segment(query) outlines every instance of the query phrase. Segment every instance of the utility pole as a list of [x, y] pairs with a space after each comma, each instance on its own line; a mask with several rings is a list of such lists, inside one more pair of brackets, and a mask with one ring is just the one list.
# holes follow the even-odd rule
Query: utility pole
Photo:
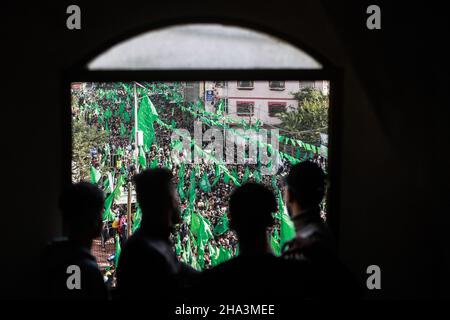
[[131, 211], [132, 203], [131, 205], [132, 197], [132, 186], [131, 182], [128, 182], [128, 188], [127, 207], [127, 238], [131, 236], [132, 218]]

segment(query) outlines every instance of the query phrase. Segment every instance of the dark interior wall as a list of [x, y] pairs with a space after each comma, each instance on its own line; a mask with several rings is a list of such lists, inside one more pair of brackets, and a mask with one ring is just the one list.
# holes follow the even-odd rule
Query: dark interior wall
[[449, 295], [445, 289], [449, 282], [444, 276], [449, 261], [445, 244], [444, 214], [448, 205], [436, 206], [446, 195], [437, 193], [438, 187], [446, 185], [445, 179], [436, 179], [434, 175], [447, 176], [448, 170], [439, 156], [447, 141], [446, 104], [439, 99], [444, 97], [447, 80], [443, 72], [445, 54], [435, 48], [448, 25], [445, 19], [433, 19], [429, 14], [438, 14], [439, 8], [432, 11], [415, 8], [382, 4], [382, 31], [368, 31], [365, 26], [365, 9], [369, 3], [344, 4], [333, 1], [279, 1], [274, 2], [219, 2], [174, 4], [170, 2], [76, 2], [82, 9], [82, 31], [69, 31], [65, 27], [67, 1], [29, 4], [6, 2], [1, 12], [3, 59], [2, 113], [3, 125], [1, 129], [4, 166], [2, 199], [3, 243], [0, 268], [2, 277], [0, 296], [32, 297], [37, 295], [37, 277], [36, 258], [45, 240], [60, 233], [60, 220], [56, 202], [61, 185], [62, 162], [61, 113], [62, 72], [121, 35], [154, 23], [202, 18], [214, 19], [257, 26], [308, 46], [344, 71], [343, 102], [338, 116], [341, 124], [340, 193], [340, 225], [339, 250], [344, 261], [363, 279], [367, 265], [378, 264], [382, 271], [382, 290], [368, 295], [374, 298], [427, 298]]

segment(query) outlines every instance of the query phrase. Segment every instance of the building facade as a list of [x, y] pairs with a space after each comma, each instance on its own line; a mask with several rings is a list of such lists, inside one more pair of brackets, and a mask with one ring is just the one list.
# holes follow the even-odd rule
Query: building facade
[[235, 119], [244, 119], [249, 123], [253, 123], [259, 120], [266, 126], [275, 126], [281, 123], [278, 114], [298, 107], [298, 103], [293, 94], [304, 88], [313, 87], [325, 94], [328, 95], [329, 91], [329, 81], [204, 81], [204, 93], [205, 109], [210, 112], [214, 112], [218, 101], [223, 98], [225, 102], [225, 113]]

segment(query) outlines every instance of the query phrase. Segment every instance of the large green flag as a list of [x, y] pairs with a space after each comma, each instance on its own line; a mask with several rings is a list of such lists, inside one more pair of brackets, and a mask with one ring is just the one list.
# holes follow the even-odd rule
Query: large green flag
[[142, 167], [144, 170], [147, 166], [147, 163], [145, 153], [143, 150], [142, 146], [140, 146], [139, 149], [139, 163]]
[[153, 128], [153, 123], [158, 116], [155, 109], [148, 96], [144, 96], [141, 100], [138, 112], [138, 129], [143, 131], [144, 145], [147, 150], [150, 150], [152, 144], [155, 137], [154, 126]]
[[229, 221], [228, 216], [225, 212], [220, 218], [217, 224], [214, 229], [214, 234], [216, 235], [220, 235], [228, 231], [229, 229]]
[[92, 165], [90, 169], [91, 179], [91, 183], [93, 184], [97, 184], [101, 177], [101, 173], [93, 166]]
[[204, 172], [201, 179], [199, 183], [200, 184], [200, 188], [205, 192], [207, 192], [207, 193], [211, 191], [211, 186], [208, 178], [206, 172]]

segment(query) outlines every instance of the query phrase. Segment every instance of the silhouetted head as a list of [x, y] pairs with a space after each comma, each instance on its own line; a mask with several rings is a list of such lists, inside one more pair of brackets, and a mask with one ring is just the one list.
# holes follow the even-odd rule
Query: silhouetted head
[[149, 169], [142, 172], [134, 177], [136, 189], [137, 200], [142, 211], [142, 215], [141, 230], [147, 234], [153, 236], [168, 239], [174, 225], [180, 222], [180, 218], [179, 205], [178, 200], [174, 186], [172, 182], [173, 176], [170, 170], [161, 168]]
[[277, 211], [277, 203], [273, 192], [263, 185], [255, 183], [246, 183], [234, 190], [230, 197], [229, 203], [230, 227], [235, 230], [241, 242], [250, 241], [255, 239], [259, 239], [266, 234], [267, 228], [274, 224], [274, 220], [272, 214]]
[[305, 161], [293, 166], [285, 180], [286, 185], [285, 194], [286, 203], [290, 214], [298, 212], [292, 212], [294, 211], [312, 209], [318, 207], [323, 199], [325, 192], [325, 174], [321, 168], [315, 163], [309, 161]]
[[60, 198], [59, 205], [63, 215], [63, 219], [67, 228], [69, 239], [88, 244], [89, 243], [100, 234], [102, 225], [102, 214], [104, 207], [104, 195], [103, 191], [93, 184], [85, 182], [79, 182], [81, 183], [72, 184], [63, 190]]

